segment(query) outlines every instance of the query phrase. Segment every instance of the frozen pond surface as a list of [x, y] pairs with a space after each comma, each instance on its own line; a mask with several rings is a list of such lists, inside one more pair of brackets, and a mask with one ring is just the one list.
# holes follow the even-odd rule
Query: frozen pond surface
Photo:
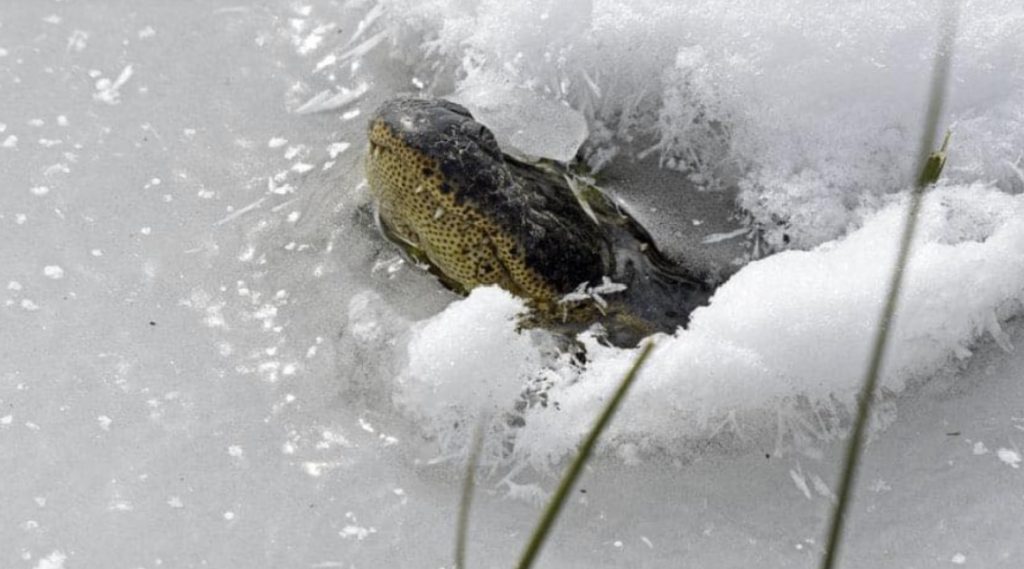
[[[454, 93], [485, 104], [480, 87], [506, 81], [573, 105], [566, 124], [588, 124], [593, 161], [626, 193], [636, 169], [695, 167], [683, 191], [636, 192], [645, 220], [669, 247], [692, 252], [696, 226], [713, 234], [732, 223], [712, 182], [722, 180], [766, 228], [765, 242], [799, 247], [745, 266], [686, 332], [659, 339], [660, 349], [540, 560], [544, 567], [814, 567], [818, 561], [846, 408], [857, 381], [898, 216], [903, 148], [915, 138], [934, 15], [917, 5], [823, 10], [815, 2], [782, 2], [776, 10], [707, 1], [684, 13], [670, 4], [596, 2], [558, 10], [559, 4], [352, 2], [115, 2], [12, 2], [0, 9], [0, 447], [0, 567], [43, 569], [86, 567], [449, 567], [466, 426], [483, 409], [494, 418], [488, 468], [473, 515], [472, 567], [510, 567], [539, 512], [531, 497], [552, 489], [556, 469], [633, 353], [593, 346], [589, 366], [575, 367], [547, 349], [544, 335], [514, 333], [515, 301], [489, 290], [458, 302], [376, 235], [361, 182], [365, 118], [380, 101], [398, 92]], [[1024, 556], [1022, 447], [1024, 443], [1024, 174], [1024, 10], [1012, 2], [967, 3], [950, 113], [959, 122], [948, 176], [927, 211], [916, 271], [848, 528], [843, 567], [1019, 567]], [[559, 408], [530, 408], [516, 434], [501, 431], [523, 382], [544, 377]], [[689, 201], [702, 200], [701, 217], [675, 211]], [[728, 138], [694, 116], [730, 125]]]

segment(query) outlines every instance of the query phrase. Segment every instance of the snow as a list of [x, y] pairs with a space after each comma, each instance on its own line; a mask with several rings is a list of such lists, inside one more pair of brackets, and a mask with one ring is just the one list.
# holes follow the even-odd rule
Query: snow
[[1000, 448], [997, 452], [1000, 461], [1015, 469], [1020, 467], [1021, 458], [1020, 453], [1014, 450], [1005, 448]]
[[465, 431], [461, 428], [452, 434], [452, 424], [472, 424], [489, 416], [497, 416], [498, 423], [504, 420], [500, 412], [512, 408], [524, 385], [539, 366], [541, 358], [529, 335], [518, 333], [516, 316], [526, 311], [522, 301], [496, 287], [480, 288], [464, 301], [455, 303], [438, 316], [422, 323], [411, 331], [412, 337], [408, 346], [408, 365], [397, 378], [396, 404], [429, 423], [428, 432], [443, 439]]
[[36, 569], [63, 569], [64, 563], [67, 559], [67, 556], [63, 553], [59, 551], [53, 551], [50, 555], [40, 560], [35, 566]]
[[[595, 136], [590, 161], [598, 166], [617, 153], [655, 153], [663, 165], [689, 171], [699, 183], [718, 188], [723, 181], [740, 184], [742, 204], [765, 228], [770, 242], [780, 245], [784, 234], [797, 246], [810, 247], [842, 235], [850, 224], [860, 222], [860, 208], [903, 186], [917, 140], [940, 3], [852, 3], [793, 0], [777, 3], [705, 1], [682, 6], [656, 0], [556, 4], [540, 0], [511, 3], [485, 1], [474, 7], [455, 0], [386, 0], [392, 35], [405, 42], [422, 41], [423, 54], [411, 58], [416, 76], [435, 77], [434, 84], [467, 88], [483, 83], [505, 89], [529, 89], [538, 97], [569, 104], [583, 113]], [[1019, 160], [1022, 139], [1019, 74], [1024, 62], [1018, 42], [1023, 25], [1018, 4], [1005, 0], [997, 2], [964, 1], [952, 83], [972, 87], [953, 90], [949, 110], [957, 144], [946, 173], [959, 181], [996, 180], [1002, 188], [1021, 187], [1010, 166]]]
[[[902, 226], [905, 200], [895, 200], [846, 237], [810, 251], [787, 251], [750, 264], [719, 289], [709, 305], [694, 312], [689, 329], [657, 340], [658, 346], [607, 438], [609, 447], [640, 444], [642, 449], [670, 453], [695, 439], [714, 439], [726, 427], [743, 435], [743, 446], [800, 436], [798, 403], [833, 416], [849, 411], [861, 381]], [[881, 385], [888, 394], [899, 394], [911, 384], [971, 355], [971, 346], [983, 335], [1010, 352], [1015, 348], [1000, 323], [1024, 311], [1024, 198], [979, 185], [942, 187], [932, 192], [922, 213], [919, 237]], [[516, 349], [516, 355], [475, 347], [480, 342], [499, 341], [504, 350], [517, 345], [506, 322], [490, 289], [480, 289], [412, 330], [407, 367], [397, 384], [405, 407], [445, 406], [426, 416], [449, 427], [451, 433], [436, 435], [436, 425], [426, 429], [445, 442], [456, 435], [481, 405], [501, 406], [511, 399], [507, 389], [498, 395], [485, 389], [481, 377], [520, 385], [543, 362], [549, 397], [559, 405], [527, 409], [524, 428], [515, 435], [516, 459], [553, 465], [573, 451], [603, 402], [635, 357], [634, 351], [606, 348], [584, 337], [589, 360], [585, 366], [567, 366], [557, 358], [544, 358], [545, 345]], [[478, 369], [450, 367], [461, 359], [495, 365], [513, 375], [507, 381]], [[838, 424], [811, 430], [812, 437], [829, 438], [842, 432]], [[416, 406], [409, 403], [412, 381], [419, 377]], [[779, 420], [792, 421], [793, 426], [779, 427]], [[751, 386], [750, 377], [765, 378]], [[526, 364], [525, 370], [507, 362]]]
[[113, 82], [107, 78], [101, 78], [96, 81], [95, 86], [97, 92], [93, 95], [94, 99], [110, 105], [115, 105], [119, 104], [121, 95], [120, 90], [134, 74], [134, 70], [132, 65], [127, 65], [119, 74]]
[[[557, 527], [540, 563], [552, 567], [656, 567], [817, 566], [852, 400], [864, 365], [903, 212], [938, 11], [930, 3], [756, 2], [520, 2], [284, 0], [211, 9], [204, 3], [18, 3], [1, 14], [0, 188], [0, 377], [0, 566], [16, 568], [103, 567], [448, 567], [468, 434], [481, 422], [487, 435], [472, 523], [471, 567], [507, 566], [516, 557], [558, 473], [637, 352], [604, 346], [591, 332], [577, 338], [587, 355], [574, 355], [551, 332], [518, 329], [522, 301], [491, 287], [458, 299], [377, 235], [362, 175], [365, 118], [386, 97], [408, 92], [458, 97], [522, 153], [564, 158], [581, 151], [598, 175], [626, 162], [681, 172], [688, 184], [617, 184], [631, 198], [647, 198], [666, 228], [692, 227], [708, 241], [741, 241], [746, 234], [669, 205], [671, 196], [733, 191], [777, 253], [745, 264], [693, 318], [689, 329], [651, 338], [657, 345]], [[947, 117], [955, 132], [945, 178], [927, 197], [849, 524], [843, 566], [1019, 566], [1024, 332], [1024, 97], [1024, 12], [1015, 0], [964, 1]], [[610, 302], [620, 293], [612, 282], [584, 287], [579, 294]]]

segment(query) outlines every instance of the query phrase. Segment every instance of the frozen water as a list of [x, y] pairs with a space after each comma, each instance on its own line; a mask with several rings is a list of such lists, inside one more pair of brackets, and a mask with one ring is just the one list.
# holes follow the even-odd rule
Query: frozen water
[[[523, 131], [522, 151], [564, 158], [580, 143], [595, 169], [633, 162], [682, 171], [689, 186], [617, 186], [657, 202], [691, 187], [735, 189], [769, 240], [795, 248], [742, 268], [693, 319], [691, 329], [655, 339], [659, 345], [541, 559], [551, 567], [815, 566], [833, 490], [841, 437], [894, 246], [933, 42], [935, 11], [930, 4], [878, 2], [632, 2], [290, 1], [215, 5], [186, 2], [10, 3], [0, 13], [0, 474], [0, 566], [25, 569], [70, 567], [448, 567], [466, 436], [476, 421], [488, 420], [486, 462], [473, 520], [471, 566], [508, 567], [523, 543], [556, 471], [635, 354], [582, 336], [587, 361], [567, 355], [545, 331], [516, 332], [520, 301], [491, 288], [458, 300], [376, 235], [362, 177], [365, 116], [394, 93], [451, 94]], [[957, 125], [946, 180], [929, 196], [850, 523], [843, 566], [1020, 565], [1024, 342], [1024, 204], [1022, 198], [1024, 11], [1014, 0], [965, 1], [949, 111]], [[661, 227], [701, 221], [662, 208]]]
[[493, 131], [500, 146], [508, 151], [534, 158], [543, 157], [568, 162], [572, 160], [588, 135], [587, 125], [583, 116], [567, 105], [546, 99], [525, 88], [504, 86], [500, 79], [478, 73], [472, 83], [464, 86], [453, 96], [453, 100], [464, 103], [477, 119]]

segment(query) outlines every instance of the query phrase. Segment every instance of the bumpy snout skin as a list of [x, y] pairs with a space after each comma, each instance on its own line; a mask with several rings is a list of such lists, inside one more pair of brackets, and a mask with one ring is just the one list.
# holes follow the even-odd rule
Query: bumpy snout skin
[[585, 282], [596, 283], [613, 268], [609, 245], [599, 226], [589, 218], [567, 187], [502, 154], [491, 131], [476, 121], [465, 108], [449, 101], [400, 98], [385, 102], [368, 122], [370, 147], [366, 161], [367, 178], [378, 205], [379, 218], [391, 236], [424, 257], [451, 284], [465, 292], [477, 286], [496, 284], [541, 306], [553, 306], [560, 297]]

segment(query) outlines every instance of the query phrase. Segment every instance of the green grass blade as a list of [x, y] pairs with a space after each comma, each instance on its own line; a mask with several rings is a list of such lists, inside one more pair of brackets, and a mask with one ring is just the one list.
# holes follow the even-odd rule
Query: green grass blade
[[610, 422], [651, 351], [653, 347], [653, 341], [645, 345], [590, 431], [580, 446], [579, 452], [564, 475], [555, 493], [549, 503], [540, 522], [535, 529], [518, 565], [518, 569], [528, 569], [532, 566], [552, 528], [585, 464], [589, 458], [594, 447], [601, 434]]
[[947, 129], [942, 146], [938, 151], [932, 153], [928, 156], [925, 164], [921, 170], [920, 176], [918, 182], [918, 187], [923, 188], [935, 183], [940, 177], [946, 161], [947, 151], [952, 132]]
[[487, 417], [483, 416], [478, 421], [473, 436], [463, 481], [462, 492], [457, 518], [456, 539], [454, 556], [455, 562], [454, 569], [467, 569], [465, 559], [468, 539], [469, 519], [475, 487], [475, 477], [481, 454], [483, 444], [485, 428], [488, 422]]
[[846, 451], [844, 464], [824, 556], [821, 565], [821, 569], [832, 569], [838, 557], [846, 514], [859, 464], [872, 401], [884, 359], [891, 324], [897, 307], [925, 188], [938, 179], [945, 161], [945, 153], [949, 138], [948, 132], [941, 150], [934, 153], [936, 133], [945, 98], [956, 28], [957, 6], [951, 0], [946, 3], [947, 10], [943, 18], [939, 45], [935, 57], [925, 127], [921, 140], [916, 183], [907, 212], [896, 262], [890, 281], [865, 378], [857, 400], [857, 413]]

